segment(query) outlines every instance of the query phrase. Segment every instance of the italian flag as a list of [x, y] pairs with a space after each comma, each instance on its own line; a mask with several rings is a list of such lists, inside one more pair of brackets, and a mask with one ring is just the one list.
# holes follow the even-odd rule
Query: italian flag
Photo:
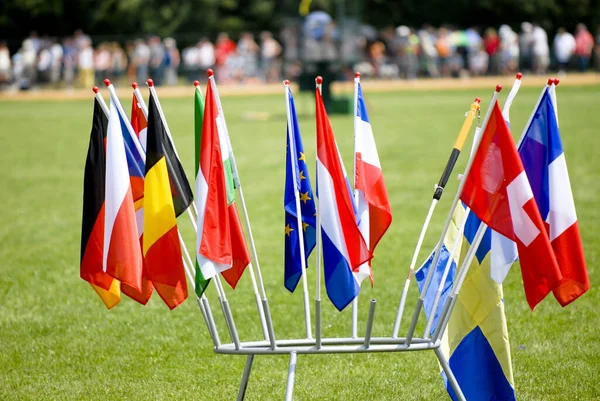
[[199, 118], [198, 108], [202, 101], [198, 85], [196, 91], [196, 111], [195, 116], [197, 149], [196, 204], [198, 210], [196, 247], [197, 273], [196, 281], [200, 284], [204, 283], [204, 287], [196, 285], [200, 296], [207, 284], [207, 280], [221, 273], [231, 287], [235, 288], [243, 272], [250, 262], [249, 256], [235, 201], [235, 190], [228, 134], [222, 111], [217, 106], [217, 95], [214, 86], [214, 79], [210, 76], [206, 94], [206, 101], [202, 118]]

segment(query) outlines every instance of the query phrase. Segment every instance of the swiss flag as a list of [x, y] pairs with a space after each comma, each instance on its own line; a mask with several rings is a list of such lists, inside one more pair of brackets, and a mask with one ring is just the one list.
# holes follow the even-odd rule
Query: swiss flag
[[460, 199], [485, 223], [494, 230], [516, 242], [519, 254], [523, 281], [527, 301], [532, 309], [556, 286], [562, 278], [560, 271], [532, 191], [514, 142], [497, 101], [484, 132]]

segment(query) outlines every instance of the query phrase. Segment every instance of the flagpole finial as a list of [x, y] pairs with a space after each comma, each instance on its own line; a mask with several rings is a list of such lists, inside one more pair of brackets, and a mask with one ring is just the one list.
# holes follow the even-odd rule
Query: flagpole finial
[[131, 85], [133, 89], [137, 89], [138, 87], [138, 86], [137, 82], [132, 82], [132, 83]]
[[97, 94], [99, 92], [99, 88], [96, 86], [95, 86], [92, 88], [93, 92]]
[[554, 81], [554, 79], [552, 78], [548, 78], [547, 81], [547, 85], [552, 85]]
[[521, 79], [523, 76], [524, 75], [520, 72], [519, 71], [516, 75], [516, 79], [521, 80]]
[[108, 79], [106, 79], [103, 81], [104, 83], [107, 87], [111, 85], [111, 83], [110, 79], [106, 78]]
[[476, 97], [475, 100], [475, 102], [479, 104], [481, 101], [482, 100], [478, 97]]
[[360, 72], [356, 71], [358, 72], [355, 72], [355, 78], [360, 78], [361, 76]]
[[152, 79], [149, 79], [145, 82], [147, 82], [148, 87], [153, 87], [154, 85], [154, 83]]
[[212, 77], [214, 74], [214, 73], [213, 69], [208, 69], [207, 72], [208, 77]]
[[495, 90], [498, 94], [502, 89], [502, 85], [498, 84], [496, 87], [496, 90]]
[[321, 76], [317, 76], [316, 79], [316, 83], [319, 85], [321, 85], [323, 81], [323, 78]]
[[195, 87], [199, 87], [200, 86], [200, 82], [197, 80], [196, 79], [193, 83]]
[[290, 85], [290, 81], [286, 79], [286, 80], [283, 81], [284, 86], [288, 86]]
[[558, 78], [554, 78], [553, 82], [555, 86], [559, 86], [558, 85], [560, 81]]

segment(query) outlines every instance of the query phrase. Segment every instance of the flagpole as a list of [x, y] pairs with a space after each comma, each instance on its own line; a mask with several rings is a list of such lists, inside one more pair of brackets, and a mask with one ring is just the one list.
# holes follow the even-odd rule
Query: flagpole
[[312, 340], [312, 333], [310, 311], [308, 286], [306, 272], [306, 265], [303, 229], [302, 214], [300, 200], [300, 192], [297, 183], [297, 172], [294, 166], [297, 155], [295, 139], [292, 133], [293, 129], [292, 125], [289, 95], [291, 91], [288, 80], [283, 81], [284, 87], [287, 121], [287, 126], [289, 146], [288, 153], [289, 151], [292, 174], [292, 178], [294, 185], [294, 194], [296, 210], [297, 226], [300, 251], [302, 278], [304, 306], [306, 338]]
[[505, 121], [510, 122], [509, 115], [510, 108], [518, 92], [521, 85], [521, 79], [523, 75], [521, 72], [518, 72], [510, 92], [505, 101], [502, 112], [503, 117]]
[[[466, 214], [464, 215], [459, 227], [458, 233], [453, 243], [449, 258], [446, 262], [442, 276], [436, 292], [430, 314], [427, 320], [426, 327], [422, 338], [426, 338], [430, 337], [430, 333], [433, 322], [439, 303], [445, 284], [448, 275], [453, 261], [453, 256], [457, 252], [462, 241], [464, 230], [470, 210], [467, 206], [466, 210]], [[437, 266], [433, 265], [429, 269], [436, 269]], [[438, 326], [440, 323], [440, 318], [438, 318]]]
[[[256, 269], [256, 273], [262, 296], [262, 305], [257, 305], [260, 319], [263, 326], [263, 333], [265, 330], [265, 325], [272, 348], [276, 347], [274, 332], [270, 310], [258, 259], [255, 243], [253, 236], [241, 183], [229, 134], [226, 128], [225, 135], [229, 145], [229, 154], [235, 186], [238, 190], [247, 233], [249, 241], [251, 254], [253, 261], [250, 265], [250, 276], [255, 292], [258, 291], [255, 277], [253, 269], [253, 264]], [[214, 77], [214, 73], [212, 69], [207, 70], [210, 83], [212, 87], [219, 114], [223, 116], [223, 123], [225, 124], [224, 115], [218, 91]]]
[[[322, 238], [320, 210], [318, 196], [315, 203], [317, 216], [316, 221], [316, 259], [315, 276], [316, 280], [315, 299], [315, 310], [316, 320], [315, 324], [316, 328], [316, 343], [315, 345], [317, 349], [321, 349], [322, 335], [321, 308], [321, 270], [322, 266], [321, 247]], [[322, 77], [318, 76], [315, 80], [316, 84], [316, 88], [322, 94]]]
[[98, 101], [101, 108], [104, 113], [104, 114], [108, 119], [108, 117], [110, 113], [109, 109], [104, 100], [97, 86], [94, 86], [92, 90], [95, 94], [95, 97]]
[[[354, 94], [353, 129], [354, 136], [353, 169], [354, 195], [354, 201], [356, 205], [358, 205], [359, 197], [359, 192], [356, 185], [356, 159], [357, 139], [357, 127], [356, 120], [358, 105], [358, 87], [361, 75], [356, 71], [354, 81]], [[351, 332], [352, 338], [357, 338], [358, 304], [358, 298], [361, 292], [352, 300], [352, 311]], [[364, 240], [366, 240], [369, 247], [370, 238]]]
[[474, 102], [472, 103], [457, 137], [447, 164], [438, 183], [434, 188], [434, 194], [417, 242], [410, 264], [408, 273], [401, 296], [395, 320], [392, 334], [392, 338], [397, 338], [406, 303], [406, 301], [410, 285], [422, 244], [434, 211], [438, 202], [441, 198], [444, 189], [456, 163], [472, 126], [473, 121], [478, 115], [480, 108], [480, 99], [476, 98]]
[[[466, 179], [470, 171], [477, 150], [483, 136], [474, 138], [474, 151], [470, 156], [455, 196], [441, 234], [440, 239], [435, 248], [432, 266], [436, 266], [439, 259], [441, 247], [448, 228], [449, 228], [454, 210], [458, 204], [462, 191], [467, 180]], [[424, 298], [430, 284], [435, 269], [431, 268], [428, 273], [421, 293], [417, 301], [415, 308], [406, 338], [406, 344], [410, 346], [423, 304]], [[482, 132], [484, 132], [489, 120], [502, 87], [501, 85], [497, 85], [484, 118], [482, 126]], [[450, 173], [445, 171], [442, 177], [446, 176], [446, 181]], [[436, 188], [435, 198], [439, 188]], [[438, 195], [441, 196], [441, 190]]]

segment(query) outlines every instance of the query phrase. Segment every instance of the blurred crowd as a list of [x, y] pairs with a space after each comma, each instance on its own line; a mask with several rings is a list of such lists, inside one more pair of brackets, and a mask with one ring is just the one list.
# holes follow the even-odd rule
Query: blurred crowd
[[48, 37], [40, 37], [34, 32], [23, 41], [19, 49], [11, 54], [6, 44], [0, 40], [0, 88], [27, 89], [40, 86], [88, 88], [108, 77], [115, 83], [143, 82], [151, 77], [157, 85], [172, 85], [196, 79], [208, 68], [214, 68], [221, 82], [277, 82], [284, 76], [294, 78], [301, 74], [302, 62], [346, 62], [348, 71], [359, 70], [366, 77], [414, 79], [418, 77], [450, 77], [507, 74], [522, 70], [544, 75], [549, 69], [565, 74], [567, 70], [587, 71], [591, 69], [600, 70], [600, 26], [594, 37], [585, 25], [579, 23], [573, 33], [560, 27], [552, 40], [541, 26], [523, 21], [518, 32], [507, 25], [483, 30], [425, 26], [417, 30], [407, 26], [389, 27], [381, 31], [369, 26], [362, 25], [352, 32], [339, 30], [329, 15], [317, 10], [306, 17], [301, 28], [284, 28], [276, 39], [271, 32], [263, 32], [256, 36], [252, 33], [241, 33], [237, 42], [224, 33], [219, 34], [214, 42], [204, 36], [196, 43], [180, 48], [174, 38], [153, 36], [123, 43], [113, 42], [93, 43], [89, 35], [77, 30], [73, 36], [60, 40]]
[[550, 68], [562, 75], [568, 70], [587, 71], [592, 67], [600, 70], [600, 27], [596, 33], [595, 39], [584, 24], [578, 24], [575, 32], [571, 33], [560, 27], [551, 42], [546, 32], [540, 25], [522, 22], [520, 32], [516, 32], [506, 24], [497, 29], [490, 27], [481, 32], [475, 28], [462, 30], [444, 26], [439, 28], [424, 26], [417, 31], [406, 26], [390, 27], [379, 33], [361, 36], [361, 59], [354, 67], [362, 73], [377, 77], [414, 79], [419, 76], [440, 77], [448, 77], [511, 74], [519, 70], [544, 75]]

